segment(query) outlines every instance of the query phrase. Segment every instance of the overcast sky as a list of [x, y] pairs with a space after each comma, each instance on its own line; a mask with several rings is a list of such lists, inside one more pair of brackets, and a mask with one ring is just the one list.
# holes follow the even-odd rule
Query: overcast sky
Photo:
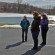
[[[46, 7], [50, 5], [51, 6], [55, 6], [55, 0], [22, 0], [22, 3], [24, 3], [36, 6], [41, 7], [47, 6]], [[0, 0], [2, 2], [12, 2], [16, 3], [18, 1], [16, 0]]]

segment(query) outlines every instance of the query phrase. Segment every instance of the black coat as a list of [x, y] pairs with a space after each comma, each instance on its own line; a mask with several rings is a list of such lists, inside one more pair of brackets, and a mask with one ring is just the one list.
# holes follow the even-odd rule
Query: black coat
[[31, 32], [33, 32], [40, 31], [39, 24], [40, 26], [41, 17], [34, 17], [34, 19], [31, 25]]

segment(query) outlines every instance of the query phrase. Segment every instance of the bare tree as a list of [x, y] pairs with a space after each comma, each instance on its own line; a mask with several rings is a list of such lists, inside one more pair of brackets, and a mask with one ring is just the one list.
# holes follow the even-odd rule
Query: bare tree
[[20, 5], [22, 2], [22, 0], [17, 0], [18, 6], [18, 13], [20, 9]]
[[17, 0], [18, 4], [21, 4], [22, 2], [22, 0]]

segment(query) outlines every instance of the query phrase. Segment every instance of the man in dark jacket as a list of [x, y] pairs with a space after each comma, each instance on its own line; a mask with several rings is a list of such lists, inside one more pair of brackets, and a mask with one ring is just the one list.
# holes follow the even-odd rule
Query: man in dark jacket
[[27, 43], [27, 38], [28, 28], [30, 24], [30, 22], [28, 21], [26, 16], [24, 16], [24, 18], [21, 22], [20, 24], [22, 28], [22, 42], [24, 42], [24, 33], [25, 35], [25, 40]]
[[31, 49], [35, 50], [38, 49], [38, 37], [40, 29], [39, 27], [41, 19], [41, 18], [38, 13], [39, 12], [34, 12], [33, 15], [34, 16], [33, 19], [34, 19], [31, 26], [31, 31], [34, 42], [34, 47]]

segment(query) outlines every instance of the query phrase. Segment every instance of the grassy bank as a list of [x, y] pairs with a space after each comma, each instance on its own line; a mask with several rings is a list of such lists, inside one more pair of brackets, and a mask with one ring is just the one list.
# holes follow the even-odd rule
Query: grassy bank
[[[0, 26], [7, 25], [17, 25], [17, 22], [16, 24], [4, 23], [0, 23]], [[49, 24], [55, 24], [55, 21], [53, 20], [49, 20]]]
[[16, 25], [18, 24], [14, 24], [4, 23], [0, 23], [0, 26], [7, 25]]
[[49, 24], [54, 24], [55, 22], [54, 20], [49, 20]]

